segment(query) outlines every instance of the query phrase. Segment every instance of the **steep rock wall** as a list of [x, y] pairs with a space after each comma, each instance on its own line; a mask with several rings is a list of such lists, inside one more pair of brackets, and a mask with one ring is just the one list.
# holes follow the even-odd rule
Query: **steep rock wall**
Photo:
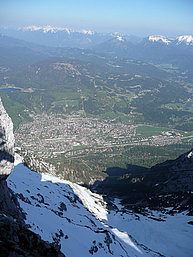
[[14, 166], [14, 145], [15, 141], [13, 131], [13, 124], [11, 119], [8, 115], [2, 103], [1, 98], [0, 100], [0, 178], [1, 180], [6, 178], [11, 172]]
[[13, 124], [11, 119], [7, 113], [0, 98], [0, 213], [2, 213], [5, 215], [10, 216], [16, 219], [21, 223], [24, 224], [23, 220], [25, 216], [23, 214], [21, 210], [17, 201], [17, 199], [11, 191], [7, 186], [6, 178], [7, 178], [10, 173], [11, 173], [14, 166], [14, 147], [15, 141], [13, 131]]

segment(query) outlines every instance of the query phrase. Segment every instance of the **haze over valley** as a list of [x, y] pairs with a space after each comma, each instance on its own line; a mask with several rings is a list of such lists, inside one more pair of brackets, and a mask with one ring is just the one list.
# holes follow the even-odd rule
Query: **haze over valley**
[[[26, 155], [47, 163], [42, 166], [43, 170], [48, 171], [50, 167], [62, 177], [81, 183], [90, 183], [94, 180], [105, 176], [102, 171], [114, 166], [125, 168], [127, 164], [141, 165], [148, 168], [165, 160], [175, 158], [192, 147], [192, 113], [193, 109], [192, 94], [192, 80], [193, 40], [191, 36], [170, 40], [160, 36], [151, 36], [138, 40], [121, 35], [93, 33], [83, 31], [77, 32], [54, 28], [50, 26], [45, 28], [31, 26], [24, 29], [15, 30], [17, 36], [33, 38], [36, 44], [7, 36], [1, 36], [1, 53], [2, 57], [1, 74], [1, 96], [8, 112], [12, 117], [15, 127], [16, 146]], [[61, 36], [70, 40], [71, 44], [80, 40], [92, 42], [89, 38], [94, 37], [92, 47], [84, 49], [54, 46], [62, 41], [56, 33], [63, 33]], [[52, 42], [47, 39], [55, 39], [51, 46], [43, 46], [36, 43], [44, 42]], [[95, 41], [96, 35], [105, 41], [99, 43]], [[2, 32], [9, 35], [10, 31], [3, 28]], [[13, 63], [13, 54], [17, 57]], [[138, 158], [139, 153], [144, 158]]]
[[0, 12], [0, 197], [0, 256], [54, 256], [63, 257], [116, 256], [142, 256], [191, 257], [193, 252], [192, 243], [193, 208], [193, 47], [192, 15], [193, 5], [189, 0], [175, 2], [146, 0], [128, 1], [103, 1], [75, 1], [36, 1], [32, 3], [21, 0], [17, 4], [2, 1]]

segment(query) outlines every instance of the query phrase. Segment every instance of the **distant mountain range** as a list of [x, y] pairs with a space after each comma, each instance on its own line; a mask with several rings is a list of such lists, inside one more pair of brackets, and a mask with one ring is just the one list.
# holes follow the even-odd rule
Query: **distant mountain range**
[[[109, 56], [114, 58], [133, 59], [155, 64], [169, 64], [180, 69], [183, 73], [185, 71], [192, 72], [193, 52], [193, 36], [189, 35], [183, 36], [183, 35], [176, 38], [169, 38], [159, 35], [155, 35], [144, 38], [142, 38], [126, 34], [116, 33], [99, 33], [88, 30], [75, 31], [67, 28], [60, 28], [48, 26], [43, 27], [39, 26], [30, 26], [17, 29], [11, 29], [1, 28], [0, 31], [1, 35], [0, 42], [3, 58], [6, 59], [9, 54], [4, 55], [4, 53], [15, 50], [12, 47], [17, 47], [17, 55], [20, 60], [23, 51], [26, 55], [25, 61], [26, 65], [31, 60], [38, 61], [45, 58], [45, 47], [47, 47], [46, 52], [47, 56], [68, 56], [77, 59], [77, 54], [82, 60], [84, 54], [81, 51], [90, 51], [91, 55], [95, 54]], [[87, 53], [87, 58], [90, 58], [88, 52]], [[8, 51], [7, 47], [11, 47]]]
[[[119, 34], [101, 34], [90, 31], [76, 31], [60, 28], [31, 26], [17, 30], [1, 29], [4, 35], [0, 35], [0, 77], [1, 89], [11, 90], [11, 93], [2, 92], [1, 96], [8, 113], [15, 119], [15, 124], [19, 124], [23, 121], [31, 121], [31, 117], [38, 121], [28, 134], [26, 127], [20, 131], [26, 143], [20, 146], [25, 148], [28, 143], [25, 133], [30, 135], [33, 150], [38, 152], [38, 158], [29, 155], [24, 160], [17, 154], [13, 155], [13, 127], [0, 101], [0, 232], [0, 256], [69, 256], [132, 257], [150, 256], [159, 257], [164, 256], [187, 257], [192, 256], [193, 193], [193, 149], [173, 160], [167, 161], [146, 169], [143, 160], [154, 161], [150, 152], [156, 151], [154, 156], [165, 157], [168, 150], [160, 142], [160, 135], [154, 135], [151, 124], [155, 125], [155, 133], [162, 133], [163, 128], [183, 128], [184, 132], [180, 137], [169, 151], [178, 151], [180, 143], [187, 142], [186, 147], [191, 144], [192, 122], [193, 68], [192, 36], [181, 36], [176, 39], [171, 39], [160, 36], [151, 36], [145, 39]], [[90, 141], [94, 141], [94, 145], [85, 145], [85, 156], [81, 153], [76, 160], [76, 151], [66, 160], [62, 156], [50, 155], [46, 160], [51, 160], [51, 164], [43, 165], [45, 170], [38, 168], [46, 163], [40, 162], [45, 148], [40, 148], [43, 139], [52, 141], [52, 149], [59, 151], [60, 144], [66, 150], [60, 136], [64, 134], [72, 139], [69, 144], [74, 144], [74, 140], [80, 131]], [[83, 133], [82, 126], [68, 126], [74, 134], [57, 130], [64, 126], [61, 120], [77, 115], [87, 118], [94, 117], [93, 125], [86, 119], [96, 140]], [[132, 160], [136, 158], [141, 166], [130, 164], [125, 169], [114, 167], [107, 169], [105, 179], [101, 182], [100, 167], [111, 167], [112, 163], [126, 163], [128, 154]], [[133, 132], [137, 137], [130, 136], [130, 131], [118, 133], [122, 121], [123, 129], [127, 126], [133, 128], [140, 124], [145, 133]], [[97, 177], [97, 181], [93, 185], [84, 187], [68, 181], [60, 179], [50, 174], [54, 173], [59, 176], [69, 175], [66, 179], [92, 184]], [[40, 114], [51, 121], [39, 128], [41, 122]], [[106, 155], [107, 148], [99, 154], [93, 151], [104, 147], [110, 148]], [[159, 138], [155, 145], [149, 145], [153, 137]], [[117, 126], [107, 131], [109, 121]], [[94, 127], [103, 135], [101, 143]], [[98, 117], [104, 121], [104, 130], [98, 121]], [[145, 141], [146, 132], [153, 136], [147, 138], [148, 146]], [[112, 148], [108, 144], [108, 136], [112, 142]], [[57, 166], [57, 174], [53, 168], [54, 162]], [[49, 130], [49, 134], [43, 134], [43, 130]], [[125, 119], [130, 112], [129, 122]], [[60, 121], [53, 119], [57, 114]], [[140, 141], [142, 146], [141, 151], [138, 145]], [[185, 108], [190, 104], [190, 111]], [[183, 134], [187, 141], [182, 141]], [[73, 147], [73, 150], [84, 150]], [[48, 173], [37, 173], [31, 170]], [[54, 146], [53, 139], [58, 143]], [[14, 158], [14, 168], [11, 174]], [[93, 152], [86, 152], [92, 148]], [[37, 140], [34, 131], [38, 134]], [[103, 160], [109, 158], [109, 162]]]
[[76, 47], [83, 48], [92, 47], [92, 46], [103, 42], [113, 37], [112, 36], [111, 34], [106, 34], [98, 33], [88, 30], [75, 31], [67, 28], [60, 28], [48, 26], [43, 27], [39, 26], [27, 26], [29, 27], [25, 27], [17, 29], [0, 29], [0, 33], [4, 35], [13, 37], [31, 42], [48, 46], [59, 47]]
[[135, 42], [126, 38], [123, 36], [116, 36], [104, 42], [93, 47], [92, 50], [98, 53], [104, 53], [116, 57], [125, 59], [128, 58], [149, 62], [156, 64], [164, 64], [169, 63], [180, 68], [184, 70], [188, 70], [192, 69], [193, 53], [193, 36], [181, 36], [175, 39], [171, 39], [161, 36], [150, 36]]
[[[93, 82], [93, 78], [106, 89], [106, 85], [111, 86], [116, 92], [118, 86], [126, 95], [126, 90], [130, 90], [140, 97], [131, 103], [127, 101], [124, 111], [128, 114], [129, 106], [136, 110], [140, 115], [143, 114], [146, 121], [160, 123], [165, 126], [168, 122], [177, 128], [187, 131], [192, 131], [192, 126], [191, 113], [183, 109], [178, 110], [174, 109], [169, 109], [165, 104], [176, 103], [184, 104], [191, 99], [191, 88], [188, 93], [183, 83], [192, 84], [193, 78], [193, 68], [192, 70], [193, 56], [192, 45], [176, 46], [166, 43], [153, 41], [148, 38], [141, 40], [131, 41], [123, 35], [117, 35], [89, 49], [85, 49], [69, 47], [52, 47], [33, 43], [7, 36], [0, 35], [0, 71], [2, 75], [0, 78], [1, 85], [8, 84], [23, 88], [31, 88], [53, 90], [54, 87], [57, 92], [56, 85], [70, 85], [73, 89], [80, 86], [81, 81], [81, 88], [86, 87], [94, 93], [95, 88]], [[89, 97], [87, 104], [85, 101], [86, 111], [93, 114], [102, 115], [106, 109], [117, 112], [110, 102], [93, 98], [92, 101]], [[51, 102], [57, 100], [52, 97], [52, 101], [46, 94], [44, 106], [51, 108]], [[54, 63], [58, 63], [62, 64], [61, 69], [55, 69]], [[149, 91], [143, 90], [154, 90], [150, 96]], [[78, 71], [74, 74], [71, 69]], [[15, 113], [13, 117], [19, 117]], [[178, 117], [175, 121], [172, 117]], [[119, 111], [123, 111], [122, 106]], [[40, 68], [41, 72], [37, 72]], [[23, 106], [24, 100], [21, 103]], [[51, 35], [55, 33], [50, 32]], [[141, 95], [140, 92], [145, 93]]]
[[16, 29], [0, 28], [0, 33], [9, 36], [28, 41], [49, 46], [62, 47], [67, 47], [65, 46], [84, 48], [88, 47], [92, 47], [109, 40], [118, 41], [122, 42], [122, 44], [131, 43], [143, 45], [149, 43], [155, 43], [160, 45], [175, 46], [193, 46], [193, 36], [189, 35], [183, 35], [176, 38], [169, 38], [159, 35], [150, 36], [144, 39], [140, 37], [135, 36], [116, 32], [114, 33], [99, 33], [94, 31], [88, 30], [74, 30], [67, 28], [48, 26], [38, 26], [32, 25]]
[[150, 36], [149, 35], [148, 40], [154, 43], [159, 43], [169, 45], [178, 45], [176, 46], [181, 45], [193, 45], [193, 36], [190, 35], [180, 36], [176, 38], [172, 38], [172, 39], [164, 37], [164, 36], [159, 35], [157, 36]]

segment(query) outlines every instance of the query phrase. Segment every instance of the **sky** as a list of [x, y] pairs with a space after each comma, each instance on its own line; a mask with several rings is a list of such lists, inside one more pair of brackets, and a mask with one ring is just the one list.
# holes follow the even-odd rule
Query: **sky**
[[193, 0], [0, 0], [0, 26], [21, 27], [31, 25], [50, 25], [60, 27], [67, 27], [73, 29], [87, 29], [99, 32], [119, 32], [143, 36], [151, 34], [162, 34], [166, 36], [175, 36], [183, 34], [188, 34], [193, 35]]

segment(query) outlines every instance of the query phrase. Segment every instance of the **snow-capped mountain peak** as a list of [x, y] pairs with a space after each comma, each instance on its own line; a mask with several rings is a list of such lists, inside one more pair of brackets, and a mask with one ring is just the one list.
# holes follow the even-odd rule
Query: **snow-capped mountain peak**
[[168, 45], [171, 41], [165, 37], [160, 35], [151, 35], [153, 36], [149, 36], [148, 40], [149, 38], [149, 41], [155, 42], [159, 42], [164, 43]]
[[88, 30], [82, 30], [80, 31], [79, 32], [86, 35], [93, 35], [94, 33], [94, 31]]
[[38, 31], [42, 31], [44, 33], [49, 33], [47, 32], [56, 33], [60, 31], [65, 32], [69, 34], [71, 34], [71, 32], [76, 32], [86, 35], [93, 35], [94, 33], [94, 31], [88, 30], [82, 29], [84, 30], [79, 30], [75, 31], [71, 29], [62, 27], [57, 27], [49, 25], [45, 26], [41, 26], [31, 25], [30, 26], [26, 26], [26, 27], [19, 28], [19, 30], [24, 31], [32, 31], [30, 32]]
[[183, 35], [185, 36], [180, 36], [176, 39], [178, 40], [178, 44], [185, 43], [183, 44], [189, 45], [193, 45], [193, 36], [189, 35]]
[[71, 31], [71, 30], [67, 28], [58, 27], [54, 27], [50, 25], [45, 26], [41, 26], [32, 25], [28, 26], [18, 29], [20, 30], [27, 31], [43, 31], [45, 33], [52, 32], [50, 33], [55, 33], [59, 31], [64, 31], [68, 33], [69, 35]]
[[123, 37], [122, 37], [118, 35], [117, 34], [116, 39], [119, 41], [124, 41]]

